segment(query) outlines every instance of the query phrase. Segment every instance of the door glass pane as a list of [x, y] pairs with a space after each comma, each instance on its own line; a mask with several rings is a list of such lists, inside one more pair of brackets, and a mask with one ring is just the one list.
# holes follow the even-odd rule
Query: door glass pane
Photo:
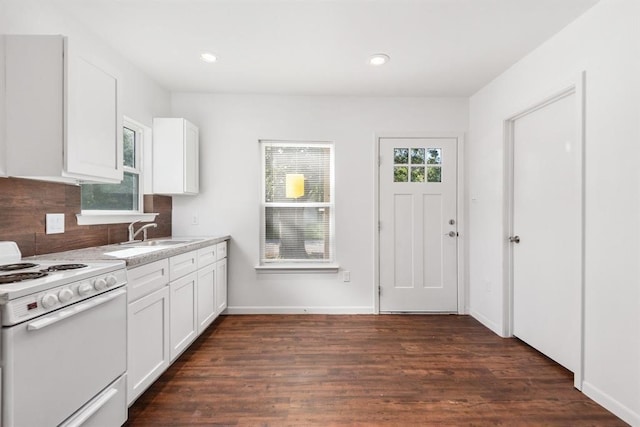
[[427, 163], [430, 164], [441, 164], [441, 148], [430, 148], [426, 151], [428, 151]]
[[411, 151], [411, 163], [414, 164], [424, 164], [425, 162], [425, 149], [423, 148], [412, 148]]
[[408, 148], [394, 148], [394, 164], [408, 164], [408, 158], [409, 152]]
[[406, 166], [398, 166], [394, 167], [394, 182], [408, 182], [408, 167]]
[[427, 174], [427, 182], [441, 182], [441, 167], [428, 167]]
[[424, 182], [425, 180], [425, 169], [422, 165], [418, 167], [412, 167], [411, 170], [411, 182]]

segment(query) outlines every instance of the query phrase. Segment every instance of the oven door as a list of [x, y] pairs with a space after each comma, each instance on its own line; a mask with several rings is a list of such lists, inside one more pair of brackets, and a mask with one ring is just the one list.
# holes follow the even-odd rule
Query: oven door
[[3, 385], [2, 390], [2, 427], [40, 426], [53, 426], [58, 425], [97, 395], [126, 371], [126, 289], [120, 288], [15, 326], [2, 328]]

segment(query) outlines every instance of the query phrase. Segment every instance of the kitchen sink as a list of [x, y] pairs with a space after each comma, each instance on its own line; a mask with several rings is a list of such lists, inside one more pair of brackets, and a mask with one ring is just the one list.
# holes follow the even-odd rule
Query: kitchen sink
[[152, 247], [146, 246], [148, 247], [130, 247], [126, 249], [123, 249], [109, 252], [105, 252], [104, 255], [112, 256], [118, 258], [127, 258], [141, 255], [156, 251], [163, 249], [163, 246], [158, 246]]
[[134, 242], [125, 242], [119, 244], [122, 249], [106, 252], [105, 255], [109, 255], [118, 258], [127, 258], [145, 254], [175, 246], [190, 243], [200, 239], [183, 240], [175, 239], [167, 239], [165, 240], [150, 240]]
[[126, 245], [136, 247], [142, 247], [165, 246], [170, 246], [188, 243], [192, 242], [194, 240], [148, 240], [146, 241], [130, 243], [125, 243]]

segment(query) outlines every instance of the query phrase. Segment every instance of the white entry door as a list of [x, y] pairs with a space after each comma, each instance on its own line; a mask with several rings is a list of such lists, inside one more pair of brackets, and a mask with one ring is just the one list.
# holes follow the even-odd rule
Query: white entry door
[[457, 138], [380, 138], [379, 197], [380, 241], [380, 312], [457, 312]]
[[580, 345], [581, 227], [582, 216], [581, 187], [581, 147], [577, 139], [577, 110], [575, 93], [570, 93], [513, 121], [513, 234], [512, 238], [513, 272], [513, 334], [573, 372], [579, 368]]

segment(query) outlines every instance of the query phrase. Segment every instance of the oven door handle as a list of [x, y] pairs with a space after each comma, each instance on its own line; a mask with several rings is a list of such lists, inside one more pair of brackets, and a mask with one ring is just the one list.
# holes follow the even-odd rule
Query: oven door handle
[[125, 289], [118, 289], [120, 290], [110, 292], [90, 299], [85, 302], [63, 309], [48, 316], [34, 321], [27, 324], [27, 330], [32, 331], [39, 330], [63, 320], [108, 302], [126, 293]]

